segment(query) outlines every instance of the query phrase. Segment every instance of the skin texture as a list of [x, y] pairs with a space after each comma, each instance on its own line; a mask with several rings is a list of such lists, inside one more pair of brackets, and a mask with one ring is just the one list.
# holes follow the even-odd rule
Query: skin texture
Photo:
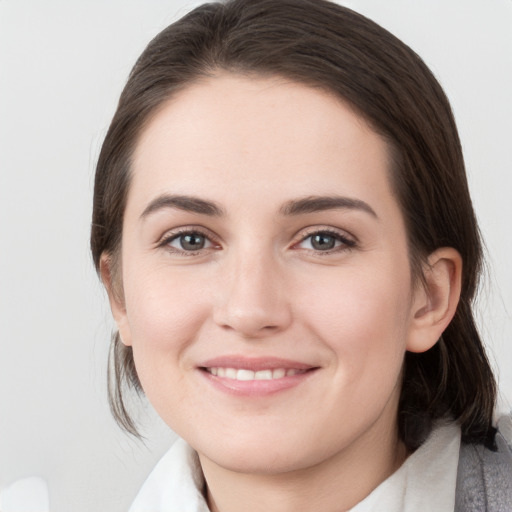
[[[133, 347], [137, 371], [147, 397], [167, 424], [198, 451], [207, 483], [210, 509], [225, 512], [240, 510], [346, 510], [359, 502], [402, 463], [407, 455], [397, 436], [396, 417], [404, 352], [430, 349], [453, 316], [460, 291], [460, 258], [454, 249], [441, 249], [432, 254], [425, 269], [427, 288], [417, 285], [411, 276], [403, 217], [389, 184], [388, 149], [382, 138], [345, 104], [325, 92], [276, 78], [250, 78], [222, 74], [187, 87], [161, 107], [143, 132], [136, 149], [123, 229], [121, 283], [112, 283], [108, 254], [102, 259], [102, 273], [123, 343]], [[268, 395], [236, 395], [215, 385], [200, 368], [207, 359], [228, 356], [239, 358], [275, 357], [302, 363], [316, 369], [296, 385]], [[290, 214], [290, 203], [314, 196], [350, 198], [348, 206]], [[162, 195], [189, 196], [214, 203], [219, 211], [198, 213], [163, 204]], [[183, 233], [200, 232], [205, 247], [195, 251], [183, 249]], [[326, 251], [313, 244], [312, 233], [326, 232], [335, 248]]]

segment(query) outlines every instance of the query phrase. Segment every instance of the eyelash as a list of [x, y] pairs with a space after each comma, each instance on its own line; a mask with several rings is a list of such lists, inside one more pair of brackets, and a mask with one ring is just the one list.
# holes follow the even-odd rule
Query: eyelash
[[304, 236], [296, 243], [291, 247], [296, 247], [316, 235], [322, 235], [335, 238], [335, 242], [340, 242], [340, 244], [331, 249], [326, 250], [306, 249], [307, 251], [316, 255], [326, 256], [335, 253], [339, 253], [356, 248], [357, 244], [355, 240], [340, 232], [331, 228], [315, 228]]
[[[171, 253], [184, 256], [195, 256], [200, 254], [206, 250], [215, 250], [213, 246], [220, 245], [211, 234], [198, 227], [186, 227], [177, 230], [167, 235], [158, 243], [158, 247], [164, 247]], [[196, 250], [191, 250], [179, 249], [171, 246], [170, 243], [186, 235], [198, 235], [202, 237], [212, 245], [212, 247], [203, 248]]]
[[[217, 250], [220, 244], [210, 233], [198, 227], [184, 227], [167, 235], [158, 243], [158, 247], [164, 247], [171, 253], [187, 257], [192, 257], [211, 250]], [[303, 249], [310, 253], [317, 255], [327, 255], [351, 250], [357, 247], [357, 242], [353, 239], [331, 228], [316, 228], [308, 232], [290, 247], [297, 250], [299, 245], [316, 235], [323, 235], [327, 237], [333, 237], [339, 245], [327, 250], [311, 249]], [[203, 247], [197, 250], [191, 250], [179, 249], [171, 246], [170, 243], [177, 240], [186, 235], [198, 235], [205, 238], [206, 242], [212, 245], [209, 247]]]

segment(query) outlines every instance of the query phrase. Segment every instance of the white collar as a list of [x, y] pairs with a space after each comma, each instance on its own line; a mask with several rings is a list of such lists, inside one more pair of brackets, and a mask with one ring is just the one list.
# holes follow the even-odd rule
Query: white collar
[[[425, 443], [412, 454], [396, 472], [383, 482], [368, 496], [361, 502], [350, 510], [350, 512], [420, 512], [424, 511], [449, 512], [454, 511], [456, 479], [460, 445], [460, 429], [454, 423], [437, 426]], [[167, 453], [163, 456], [145, 482], [128, 512], [210, 512], [203, 496], [204, 481], [197, 454], [184, 440], [178, 439]]]
[[128, 512], [210, 512], [203, 495], [204, 481], [197, 454], [184, 440], [178, 439], [164, 456], [159, 461], [143, 485], [131, 507]]
[[348, 512], [381, 512], [385, 511], [410, 512], [427, 512], [435, 510], [437, 512], [453, 512], [455, 505], [455, 495], [461, 436], [459, 427], [453, 423], [437, 425], [423, 445], [418, 448], [402, 465], [399, 469], [383, 482], [369, 495]]

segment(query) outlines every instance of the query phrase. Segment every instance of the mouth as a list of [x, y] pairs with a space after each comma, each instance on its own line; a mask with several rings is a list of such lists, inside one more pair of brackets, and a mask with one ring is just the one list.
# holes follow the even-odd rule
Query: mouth
[[313, 369], [293, 369], [279, 368], [254, 371], [249, 369], [239, 369], [227, 367], [207, 367], [202, 369], [212, 375], [217, 377], [241, 381], [268, 380], [282, 379], [282, 378], [304, 373]]
[[213, 387], [226, 393], [242, 396], [260, 397], [277, 393], [297, 386], [304, 382], [320, 368], [309, 364], [276, 358], [248, 358], [247, 357], [230, 357], [218, 358], [206, 362], [197, 368]]

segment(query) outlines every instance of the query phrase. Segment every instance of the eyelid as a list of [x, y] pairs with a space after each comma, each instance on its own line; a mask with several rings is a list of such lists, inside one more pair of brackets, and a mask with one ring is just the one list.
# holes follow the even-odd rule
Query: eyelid
[[[217, 237], [209, 230], [201, 226], [193, 225], [187, 225], [174, 228], [166, 231], [159, 239], [156, 243], [156, 247], [161, 247], [166, 248], [171, 252], [175, 254], [181, 254], [191, 256], [199, 253], [200, 252], [205, 252], [213, 249], [216, 250], [221, 245]], [[195, 251], [187, 251], [172, 247], [168, 244], [172, 241], [185, 234], [195, 234], [193, 233], [203, 235], [212, 245], [211, 247], [202, 248]]]
[[[221, 248], [221, 244], [218, 237], [208, 229], [198, 225], [187, 225], [177, 227], [166, 231], [159, 239], [156, 243], [156, 247], [163, 247], [175, 254], [190, 256]], [[316, 254], [328, 254], [345, 251], [356, 247], [359, 242], [352, 234], [343, 229], [337, 228], [331, 226], [317, 225], [304, 228], [297, 233], [290, 247], [299, 250], [297, 246], [315, 234], [326, 234], [334, 237], [342, 243], [335, 248], [323, 251], [312, 249], [303, 249]], [[185, 234], [192, 234], [195, 233], [203, 236], [213, 245], [193, 251], [182, 250], [169, 246], [170, 242]]]
[[292, 249], [312, 236], [316, 234], [327, 234], [335, 237], [341, 242], [341, 246], [328, 250], [323, 251], [311, 249], [310, 251], [319, 254], [329, 254], [335, 252], [339, 252], [355, 248], [359, 243], [356, 237], [345, 230], [329, 226], [312, 226], [305, 228], [299, 232], [292, 244]]

